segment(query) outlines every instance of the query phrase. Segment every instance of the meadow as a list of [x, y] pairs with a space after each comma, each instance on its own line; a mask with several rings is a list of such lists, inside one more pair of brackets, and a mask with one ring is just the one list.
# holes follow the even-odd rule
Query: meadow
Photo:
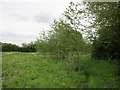
[[35, 53], [31, 53], [11, 52], [3, 52], [2, 55], [2, 81], [3, 79], [2, 87], [5, 88], [118, 88], [118, 65], [109, 60], [110, 61], [100, 60], [96, 60], [92, 58], [90, 54], [84, 54], [80, 55], [80, 60], [75, 59], [75, 56], [71, 64], [69, 66], [65, 60], [52, 58], [48, 56], [45, 59], [42, 55]]

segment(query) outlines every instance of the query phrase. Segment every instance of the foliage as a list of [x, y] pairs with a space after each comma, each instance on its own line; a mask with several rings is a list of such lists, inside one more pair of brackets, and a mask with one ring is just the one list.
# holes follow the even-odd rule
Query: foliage
[[28, 44], [23, 43], [23, 46], [21, 47], [17, 45], [9, 43], [2, 43], [0, 46], [2, 48], [2, 52], [14, 52], [12, 51], [21, 52], [36, 52], [35, 43], [32, 42]]
[[20, 47], [14, 44], [6, 43], [2, 43], [2, 51], [5, 52], [18, 51], [20, 50]]
[[[69, 6], [64, 13], [64, 19], [56, 20], [51, 24], [51, 30], [49, 30], [49, 33], [43, 32], [37, 40], [36, 42], [32, 42], [28, 44], [24, 42], [21, 47], [11, 44], [6, 44], [6, 43], [2, 45], [3, 51], [7, 51], [9, 52], [2, 52], [3, 62], [3, 70], [4, 70], [2, 74], [3, 78], [3, 87], [6, 88], [61, 88], [59, 87], [66, 88], [118, 88], [119, 78], [119, 73], [118, 68], [119, 64], [113, 59], [120, 59], [120, 48], [119, 50], [120, 44], [119, 39], [120, 33], [118, 28], [120, 21], [118, 17], [120, 13], [118, 8], [120, 3], [95, 3], [91, 2], [81, 3], [75, 3], [71, 2]], [[20, 53], [21, 52], [35, 52], [36, 50], [40, 53]], [[18, 53], [9, 51], [20, 51], [19, 53]], [[109, 61], [102, 60], [104, 59], [109, 59]], [[45, 57], [43, 59], [42, 53]], [[91, 57], [91, 50], [92, 54], [93, 57]], [[50, 58], [54, 56], [56, 58]], [[87, 22], [88, 24], [83, 23]], [[0, 45], [1, 48], [1, 42]]]
[[90, 30], [95, 28], [91, 28], [92, 23], [93, 24], [95, 17], [95, 15], [91, 14], [90, 10], [88, 10], [89, 6], [89, 3], [88, 2], [84, 2], [78, 3], [80, 2], [73, 3], [75, 2], [70, 2], [68, 9], [67, 7], [63, 14], [65, 20], [76, 30], [82, 33], [82, 34], [84, 38], [85, 40], [86, 38], [86, 42], [92, 43], [90, 42], [93, 41], [94, 37], [96, 36], [96, 32], [94, 30]]
[[23, 43], [22, 46], [22, 50], [20, 51], [25, 52], [36, 52], [36, 44], [33, 42], [27, 44], [25, 43]]
[[[93, 56], [97, 58], [108, 59], [120, 59], [120, 41], [119, 43], [120, 37], [119, 38], [120, 34], [119, 27], [120, 21], [120, 17], [119, 19], [120, 13], [120, 7], [119, 9], [120, 5], [120, 1], [119, 3], [115, 2], [114, 3], [109, 2], [105, 2], [103, 3], [90, 3], [89, 9], [92, 13], [96, 15], [96, 18], [94, 22], [93, 27], [95, 27], [97, 31], [98, 35], [94, 41], [93, 46], [94, 47], [93, 52]], [[99, 55], [98, 53], [99, 51]], [[99, 28], [96, 28], [97, 27]]]
[[[93, 57], [97, 58], [108, 59], [120, 59], [120, 51], [119, 46], [120, 48], [120, 41], [119, 43], [120, 38], [119, 35], [120, 37], [119, 25], [120, 21], [118, 16], [120, 16], [120, 2], [93, 2], [75, 3], [71, 2], [69, 6], [66, 10], [63, 15], [65, 16], [65, 20], [70, 23], [71, 26], [75, 29], [79, 31], [83, 34], [84, 34], [87, 41], [93, 44], [93, 49], [92, 51]], [[83, 23], [86, 22], [87, 24]]]
[[70, 24], [67, 23], [61, 19], [59, 20], [61, 21], [57, 21], [55, 20], [53, 24], [51, 24], [52, 29], [48, 35], [47, 37], [44, 33], [43, 36], [44, 38], [41, 39], [41, 38], [38, 39], [37, 44], [38, 51], [41, 51], [43, 53], [48, 53], [52, 55], [54, 55], [58, 58], [65, 58], [69, 60], [70, 60], [70, 56], [74, 54], [75, 52], [78, 56], [79, 58], [79, 52], [83, 51], [82, 49], [84, 48], [85, 44], [84, 39], [83, 41], [82, 34], [78, 31], [74, 30], [70, 25]]
[[0, 42], [0, 53], [2, 50], [2, 42]]

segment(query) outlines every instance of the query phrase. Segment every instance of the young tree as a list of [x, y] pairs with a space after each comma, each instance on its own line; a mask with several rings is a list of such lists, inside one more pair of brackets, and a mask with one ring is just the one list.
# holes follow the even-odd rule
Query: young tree
[[91, 11], [87, 9], [89, 8], [89, 3], [87, 2], [79, 2], [81, 3], [75, 2], [77, 3], [70, 2], [69, 6], [70, 7], [66, 8], [66, 12], [65, 10], [63, 14], [64, 15], [64, 19], [74, 28], [74, 30], [81, 32], [83, 36], [86, 40], [86, 41], [90, 43], [91, 42], [95, 39], [93, 38], [96, 37], [96, 32], [92, 26], [95, 19], [95, 15], [94, 15], [90, 12]]
[[89, 9], [91, 12], [92, 13], [96, 15], [95, 21], [94, 22], [94, 26], [95, 28], [98, 27], [96, 30], [97, 30], [98, 36], [94, 42], [93, 46], [94, 48], [93, 52], [93, 56], [97, 58], [110, 59], [120, 59], [120, 51], [119, 46], [120, 48], [120, 41], [119, 43], [120, 38], [119, 35], [120, 37], [120, 32], [119, 28], [120, 20], [119, 15], [120, 17], [120, 2], [103, 2], [101, 3], [92, 3], [89, 5]]
[[48, 48], [48, 46], [47, 37], [44, 31], [40, 34], [40, 37], [36, 39], [38, 40], [34, 43], [36, 43], [36, 50], [42, 54], [44, 55], [44, 59], [46, 54], [47, 54], [49, 46]]
[[[88, 2], [80, 4], [81, 3], [75, 3], [71, 2], [69, 6], [65, 12], [64, 13], [65, 18], [71, 25], [76, 30], [80, 31], [83, 33], [81, 34], [86, 34], [87, 37], [86, 37], [93, 45], [93, 56], [97, 58], [97, 57], [100, 58], [106, 59], [111, 58], [116, 59], [120, 59], [120, 49], [117, 47], [120, 47], [120, 41], [119, 43], [120, 37], [119, 39], [120, 33], [119, 28], [118, 28], [120, 23], [120, 19], [117, 17], [120, 16], [120, 2]], [[88, 25], [82, 22], [84, 21], [85, 19], [87, 23], [88, 21]]]
[[[37, 47], [38, 45], [39, 50], [44, 50], [41, 52], [48, 52], [52, 54], [50, 55], [54, 55], [58, 58], [62, 58], [61, 57], [66, 59], [69, 60], [71, 59], [71, 54], [72, 54], [76, 53], [78, 56], [79, 58], [79, 51], [80, 53], [82, 46], [83, 48], [84, 43], [81, 33], [73, 29], [70, 25], [70, 24], [67, 23], [61, 19], [59, 20], [61, 21], [56, 21], [55, 19], [54, 23], [51, 26], [52, 30], [51, 30], [49, 35], [47, 36], [48, 37], [42, 40], [40, 38], [38, 41]], [[40, 48], [41, 47], [43, 48]]]

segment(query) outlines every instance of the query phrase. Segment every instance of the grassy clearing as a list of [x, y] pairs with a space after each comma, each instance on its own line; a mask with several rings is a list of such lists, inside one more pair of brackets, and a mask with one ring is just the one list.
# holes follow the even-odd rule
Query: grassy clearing
[[90, 57], [90, 55], [81, 55], [81, 60], [74, 59], [73, 62], [73, 63], [70, 67], [66, 65], [65, 61], [64, 60], [60, 60], [52, 59], [48, 57], [44, 59], [43, 56], [37, 54], [29, 53], [18, 53], [15, 52], [11, 53], [3, 53], [2, 65], [3, 73], [2, 71], [3, 81], [3, 87], [12, 88], [110, 88], [117, 88], [118, 86], [117, 66], [113, 64], [111, 64], [107, 61], [99, 60], [95, 60]]

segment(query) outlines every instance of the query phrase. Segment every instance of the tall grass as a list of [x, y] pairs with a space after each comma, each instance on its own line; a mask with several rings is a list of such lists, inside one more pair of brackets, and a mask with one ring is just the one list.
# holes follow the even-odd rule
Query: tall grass
[[3, 87], [12, 88], [117, 88], [118, 86], [118, 79], [117, 74], [116, 74], [118, 69], [117, 65], [113, 64], [111, 64], [107, 61], [101, 60], [96, 60], [90, 57], [92, 56], [88, 55], [82, 55], [80, 56], [80, 60], [78, 60], [75, 58], [73, 58], [73, 63], [69, 67], [66, 62], [67, 61], [61, 60], [59, 60], [48, 57], [44, 58], [43, 56], [33, 53], [19, 53], [13, 52], [15, 53], [3, 53], [3, 61], [2, 59], [3, 65], [2, 64], [3, 70], [2, 74], [3, 78]]

